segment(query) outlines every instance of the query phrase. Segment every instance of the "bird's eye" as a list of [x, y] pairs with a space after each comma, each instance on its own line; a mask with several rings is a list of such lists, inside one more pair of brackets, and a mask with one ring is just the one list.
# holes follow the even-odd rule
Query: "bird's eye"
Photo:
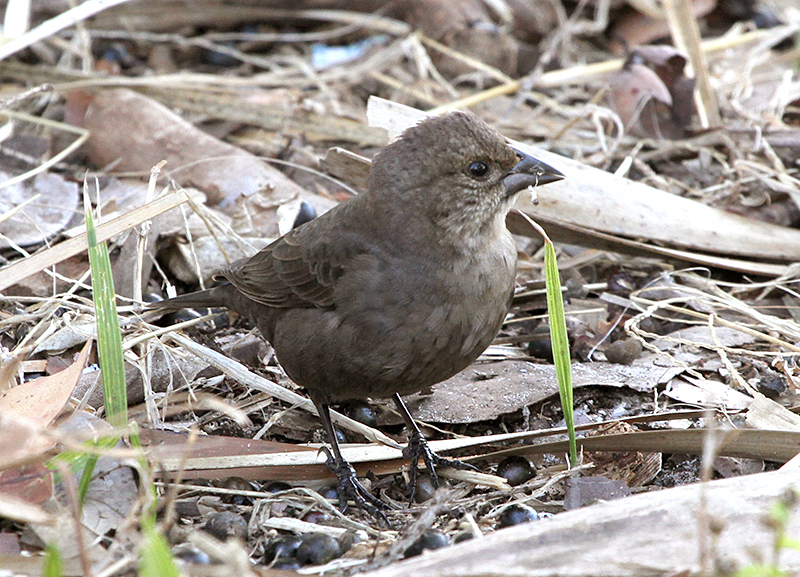
[[476, 161], [471, 163], [468, 168], [469, 173], [472, 177], [479, 178], [484, 177], [488, 173], [489, 169], [488, 165], [485, 163], [480, 161]]

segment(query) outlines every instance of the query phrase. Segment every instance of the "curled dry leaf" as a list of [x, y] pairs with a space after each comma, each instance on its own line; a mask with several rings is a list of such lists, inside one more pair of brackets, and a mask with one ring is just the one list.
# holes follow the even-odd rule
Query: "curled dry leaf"
[[[314, 203], [318, 200], [277, 170], [260, 161], [257, 157], [217, 139], [198, 129], [156, 101], [129, 90], [118, 89], [99, 92], [89, 108], [83, 123], [92, 133], [85, 146], [91, 160], [98, 166], [114, 166], [115, 170], [140, 172], [147, 175], [153, 166], [166, 158], [165, 175], [182, 185], [195, 187], [207, 195], [209, 204], [230, 208], [238, 198], [249, 196], [259, 191], [268, 191], [274, 207], [297, 197], [310, 197]], [[263, 234], [277, 236], [277, 219], [273, 219], [272, 230], [264, 230]]]
[[672, 97], [664, 84], [655, 72], [644, 64], [629, 63], [609, 78], [609, 105], [619, 116], [623, 123], [627, 132], [634, 136], [660, 139], [671, 135], [674, 131], [671, 119]]
[[88, 341], [78, 357], [69, 367], [58, 373], [21, 384], [6, 391], [0, 398], [0, 445], [3, 449], [0, 454], [0, 493], [22, 499], [29, 503], [42, 503], [52, 495], [52, 480], [49, 469], [35, 459], [52, 447], [55, 441], [43, 431], [63, 409], [77, 383], [87, 359], [91, 341]]
[[680, 128], [687, 129], [696, 110], [693, 96], [696, 80], [685, 75], [686, 57], [673, 47], [665, 45], [655, 45], [653, 46], [639, 46], [633, 49], [628, 59], [633, 62], [646, 65], [654, 71], [662, 81], [672, 97], [672, 120]]
[[[155, 393], [161, 393], [191, 382], [202, 372], [210, 376], [217, 372], [209, 368], [208, 363], [191, 355], [167, 355], [162, 349], [156, 349], [151, 354], [152, 362], [148, 376], [150, 389]], [[100, 370], [84, 372], [75, 388], [75, 398], [82, 398], [92, 389], [92, 393], [87, 400], [89, 406], [95, 408], [103, 406], [103, 394], [102, 387], [97, 382], [100, 377]], [[131, 363], [125, 362], [125, 374], [128, 405], [131, 406], [143, 402], [145, 395], [145, 384], [143, 375], [140, 368]]]
[[[619, 451], [599, 451], [586, 454], [586, 461], [594, 463], [593, 475], [601, 475], [609, 479], [623, 481], [627, 487], [638, 487], [643, 486], [651, 482], [661, 469], [662, 457], [661, 452]], [[619, 421], [587, 431], [586, 436], [594, 436], [631, 433], [637, 432], [631, 424]]]
[[241, 239], [250, 246], [231, 238], [217, 238], [208, 236], [196, 239], [192, 244], [184, 243], [175, 243], [162, 254], [168, 268], [180, 281], [187, 283], [197, 283], [199, 279], [208, 280], [223, 267], [237, 260], [254, 254], [273, 240], [254, 237]]
[[66, 323], [40, 342], [33, 351], [33, 355], [41, 353], [59, 353], [80, 345], [87, 343], [97, 331], [95, 318], [89, 315], [81, 315], [67, 323]]
[[58, 373], [21, 384], [6, 391], [0, 399], [0, 413], [7, 412], [30, 419], [35, 423], [43, 427], [47, 425], [59, 414], [66, 404], [79, 379], [85, 365], [91, 342], [87, 340], [77, 360], [66, 369]]

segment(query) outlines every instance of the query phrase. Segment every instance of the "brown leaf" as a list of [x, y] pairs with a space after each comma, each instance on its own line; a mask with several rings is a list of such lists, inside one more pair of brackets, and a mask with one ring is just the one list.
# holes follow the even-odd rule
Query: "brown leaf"
[[690, 78], [685, 75], [686, 58], [672, 46], [660, 45], [653, 46], [638, 46], [633, 49], [627, 61], [643, 64], [650, 68], [657, 74], [664, 84], [672, 97], [672, 119], [677, 126], [684, 129], [688, 127], [696, 110], [693, 95], [696, 82], [694, 78]]
[[83, 371], [92, 341], [88, 340], [84, 346], [77, 360], [66, 369], [53, 375], [42, 377], [19, 385], [8, 390], [0, 398], [0, 413], [11, 413], [16, 416], [27, 418], [32, 423], [42, 427], [46, 426], [59, 414], [66, 404]]
[[663, 82], [655, 72], [643, 64], [627, 63], [627, 65], [612, 75], [609, 79], [608, 105], [617, 113], [624, 124], [627, 132], [635, 136], [658, 139], [671, 138], [683, 131], [672, 121], [672, 97]]
[[41, 461], [41, 455], [50, 449], [54, 443], [53, 439], [43, 431], [65, 406], [85, 366], [92, 340], [88, 340], [77, 360], [65, 369], [55, 374], [24, 383], [10, 389], [0, 398], [0, 447], [4, 448], [0, 455], [0, 474], [0, 494], [19, 499], [32, 504], [42, 504], [52, 496], [53, 484], [51, 472]]
[[37, 462], [11, 468], [0, 472], [0, 493], [4, 496], [11, 496], [22, 500], [30, 504], [41, 504], [47, 501], [53, 495], [53, 479], [50, 469], [43, 463]]
[[[308, 194], [282, 173], [260, 161], [257, 157], [215, 138], [200, 130], [158, 102], [129, 90], [117, 89], [98, 93], [86, 114], [84, 125], [92, 133], [85, 146], [92, 162], [100, 166], [114, 165], [116, 170], [149, 173], [152, 167], [162, 160], [168, 160], [163, 174], [183, 185], [196, 187], [206, 194], [211, 205], [231, 206], [238, 197], [246, 197], [260, 191], [268, 191], [273, 204], [280, 204], [298, 195], [303, 196]], [[263, 231], [266, 236], [277, 236], [277, 223], [272, 230]]]

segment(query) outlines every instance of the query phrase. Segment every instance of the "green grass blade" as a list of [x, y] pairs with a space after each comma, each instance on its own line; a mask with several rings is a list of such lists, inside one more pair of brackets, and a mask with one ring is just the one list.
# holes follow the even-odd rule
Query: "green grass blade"
[[[106, 418], [113, 427], [124, 427], [127, 423], [127, 390], [125, 376], [120, 325], [116, 305], [112, 273], [107, 244], [97, 242], [96, 230], [85, 184], [84, 187], [84, 202], [87, 231], [88, 251], [92, 276], [92, 284], [97, 330], [98, 354], [101, 371]], [[82, 505], [85, 501], [97, 458], [91, 455], [86, 461], [79, 485], [79, 501]]]
[[57, 477], [59, 469], [58, 463], [65, 463], [73, 473], [81, 472], [81, 477], [78, 486], [78, 501], [82, 507], [85, 502], [89, 487], [98, 458], [97, 449], [111, 449], [119, 442], [119, 436], [103, 437], [83, 442], [82, 446], [87, 448], [86, 452], [75, 450], [63, 451], [48, 461], [48, 467], [56, 472]]
[[545, 253], [544, 257], [547, 303], [550, 326], [551, 343], [559, 388], [559, 394], [569, 438], [569, 451], [571, 467], [578, 464], [573, 412], [573, 393], [571, 364], [562, 293], [555, 249], [551, 241], [545, 235]]
[[43, 577], [63, 577], [63, 562], [57, 547], [51, 543], [46, 546], [44, 554], [44, 562], [42, 572]]
[[168, 543], [163, 535], [153, 527], [145, 527], [145, 538], [140, 551], [140, 560], [139, 577], [180, 577], [180, 574], [175, 563]]
[[578, 462], [573, 411], [573, 393], [571, 363], [560, 278], [554, 245], [542, 227], [523, 212], [517, 210], [516, 214], [520, 216], [534, 229], [542, 236], [545, 242], [545, 255], [544, 260], [547, 303], [550, 326], [551, 342], [555, 367], [559, 386], [559, 394], [569, 439], [570, 466], [577, 466]]
[[85, 504], [93, 474], [98, 458], [97, 456], [92, 455], [87, 458], [78, 486], [78, 497], [81, 507]]
[[93, 298], [97, 323], [98, 349], [105, 403], [106, 418], [113, 427], [124, 427], [127, 423], [127, 398], [120, 326], [116, 307], [114, 286], [108, 249], [105, 242], [97, 243], [95, 224], [88, 202], [88, 195], [85, 194], [85, 209], [90, 263], [92, 275]]

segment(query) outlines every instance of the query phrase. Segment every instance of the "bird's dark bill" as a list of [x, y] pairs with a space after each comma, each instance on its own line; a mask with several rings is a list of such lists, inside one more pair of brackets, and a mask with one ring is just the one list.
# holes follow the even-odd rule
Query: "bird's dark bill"
[[529, 187], [543, 185], [561, 180], [565, 177], [560, 171], [541, 161], [514, 148], [520, 159], [519, 161], [505, 177], [504, 182], [507, 196], [512, 196]]

